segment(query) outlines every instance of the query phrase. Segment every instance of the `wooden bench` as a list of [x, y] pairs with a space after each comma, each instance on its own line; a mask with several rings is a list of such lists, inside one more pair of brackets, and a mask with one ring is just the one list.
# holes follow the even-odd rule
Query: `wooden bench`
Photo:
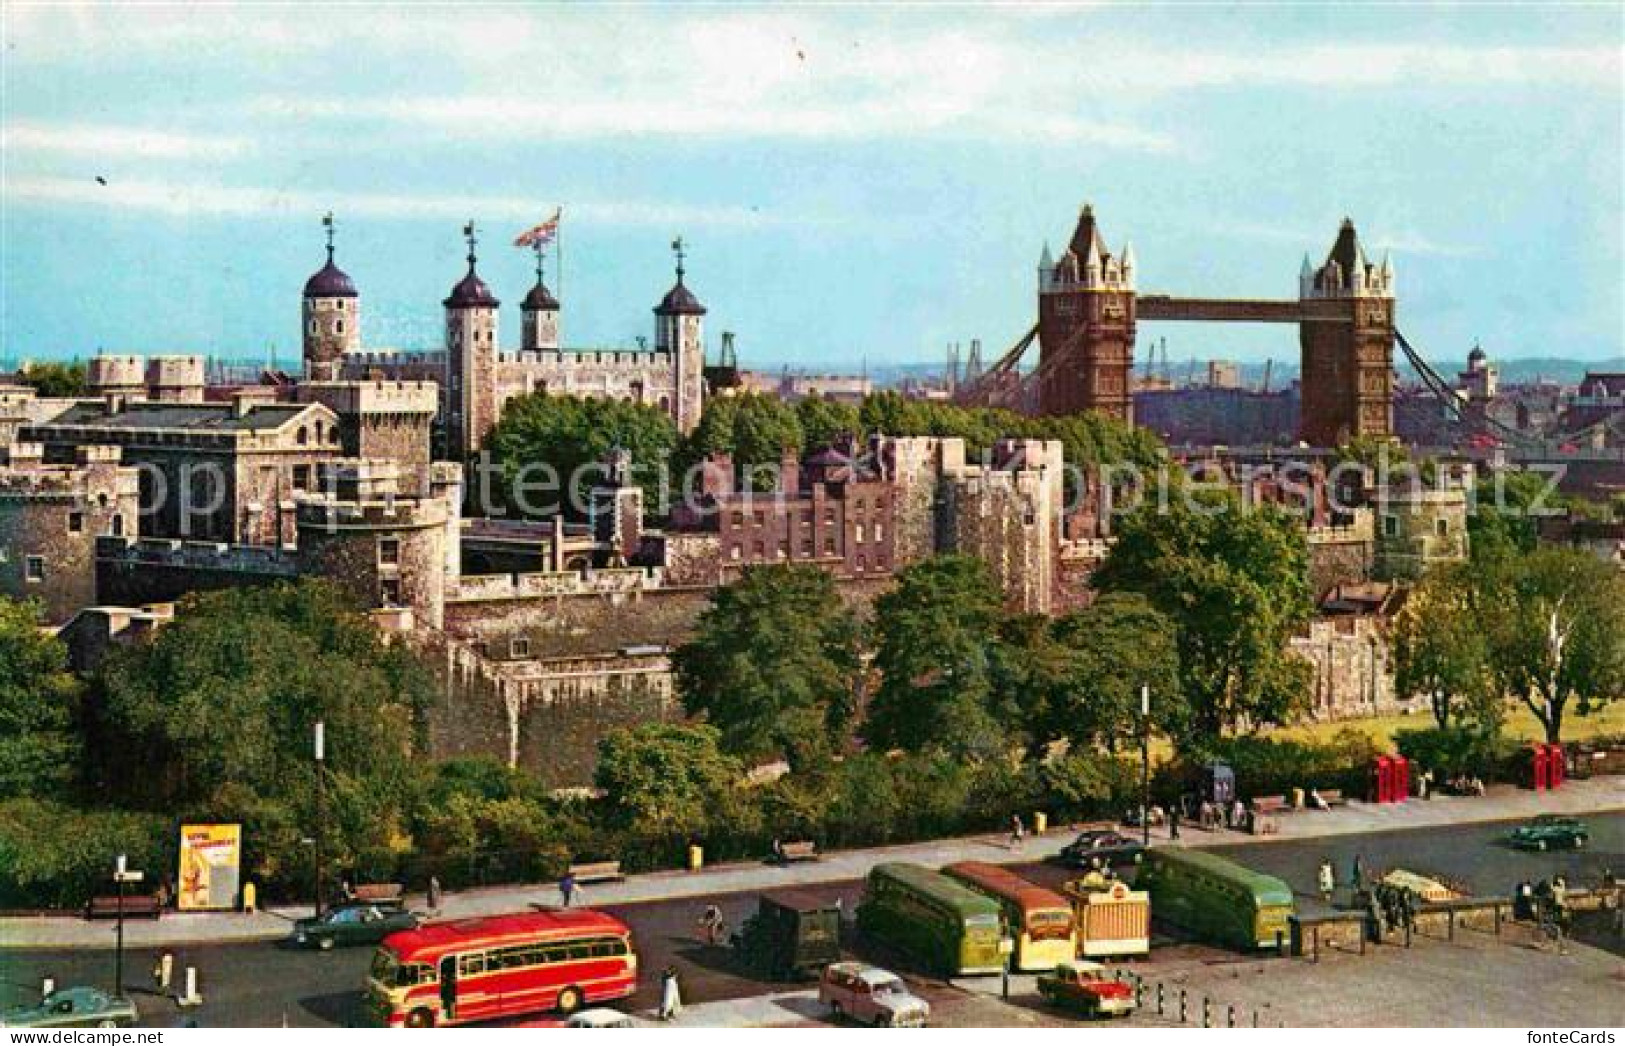
[[1254, 815], [1276, 815], [1291, 811], [1293, 807], [1285, 795], [1257, 796], [1251, 800], [1251, 809]]
[[621, 881], [625, 878], [619, 860], [587, 863], [571, 864], [568, 869], [568, 874], [578, 883], [595, 883]]
[[398, 883], [373, 883], [354, 886], [351, 891], [353, 900], [371, 903], [399, 902], [403, 894], [403, 886]]
[[[161, 917], [162, 909], [156, 894], [126, 894], [122, 900], [123, 915], [128, 918], [148, 918], [157, 919]], [[114, 895], [92, 897], [86, 904], [85, 915], [86, 919], [117, 918], [120, 910], [120, 898]]]
[[804, 861], [816, 861], [821, 859], [816, 842], [810, 841], [792, 841], [780, 845], [776, 860], [782, 864], [789, 864]]

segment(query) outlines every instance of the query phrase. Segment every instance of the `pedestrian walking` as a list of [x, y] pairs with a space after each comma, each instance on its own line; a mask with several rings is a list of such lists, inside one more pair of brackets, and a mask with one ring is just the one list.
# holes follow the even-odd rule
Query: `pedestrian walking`
[[1331, 903], [1335, 884], [1335, 878], [1332, 864], [1330, 859], [1326, 858], [1319, 864], [1318, 885], [1323, 902], [1329, 905]]
[[1363, 861], [1361, 855], [1357, 854], [1353, 857], [1351, 871], [1351, 888], [1356, 892], [1360, 891], [1364, 886], [1365, 877]]
[[1025, 826], [1020, 815], [1012, 815], [1011, 824], [1010, 849], [1020, 849], [1023, 845], [1025, 834]]
[[1170, 840], [1178, 840], [1180, 836], [1179, 824], [1180, 820], [1180, 811], [1177, 803], [1171, 806], [1168, 817], [1169, 833]]
[[428, 909], [434, 913], [439, 913], [441, 897], [441, 884], [436, 876], [431, 876], [428, 882], [426, 894], [426, 901]]
[[675, 967], [667, 966], [662, 973], [661, 1001], [659, 1011], [659, 1018], [664, 1021], [670, 1021], [680, 1016], [682, 1008], [681, 994]]
[[560, 880], [558, 886], [564, 908], [570, 908], [578, 891], [578, 884], [574, 874], [568, 871]]

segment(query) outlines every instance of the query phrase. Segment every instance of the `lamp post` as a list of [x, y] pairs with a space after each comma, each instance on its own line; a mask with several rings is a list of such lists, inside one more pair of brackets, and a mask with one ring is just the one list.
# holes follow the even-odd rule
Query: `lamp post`
[[324, 906], [324, 856], [323, 843], [325, 811], [325, 775], [324, 771], [325, 749], [325, 733], [323, 721], [318, 720], [314, 725], [313, 749], [316, 792], [315, 797], [315, 830], [313, 838], [314, 888], [314, 913], [317, 918], [322, 917]]
[[1150, 845], [1150, 818], [1151, 797], [1149, 757], [1150, 717], [1150, 690], [1148, 684], [1142, 684], [1140, 698], [1142, 773], [1142, 807], [1141, 811], [1142, 833], [1142, 845], [1146, 847]]
[[116, 859], [114, 878], [117, 896], [116, 911], [116, 933], [114, 993], [116, 997], [123, 998], [124, 934], [124, 903], [126, 884], [132, 882], [140, 882], [143, 877], [143, 872], [128, 869], [126, 855], [120, 854]]

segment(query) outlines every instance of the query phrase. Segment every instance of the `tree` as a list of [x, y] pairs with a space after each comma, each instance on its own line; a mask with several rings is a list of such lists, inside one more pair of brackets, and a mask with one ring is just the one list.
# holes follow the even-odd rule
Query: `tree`
[[985, 562], [965, 556], [942, 556], [913, 564], [899, 573], [894, 587], [874, 602], [876, 643], [873, 663], [880, 676], [863, 732], [870, 745], [916, 751], [935, 749], [978, 759], [1002, 750], [1006, 742], [1002, 721], [1009, 721], [995, 708], [994, 661], [998, 628], [1003, 615], [1001, 594]]
[[603, 790], [614, 823], [655, 838], [672, 839], [697, 835], [733, 806], [743, 769], [739, 761], [720, 751], [720, 733], [714, 726], [655, 723], [614, 731], [600, 742], [594, 783]]
[[1526, 555], [1513, 557], [1483, 569], [1485, 592], [1482, 606], [1494, 610], [1483, 619], [1489, 639], [1489, 665], [1499, 692], [1517, 696], [1542, 723], [1548, 742], [1559, 743], [1565, 714], [1572, 703], [1578, 715], [1587, 715], [1625, 693], [1625, 581], [1617, 567], [1581, 550], [1543, 546]]
[[95, 683], [94, 741], [101, 758], [92, 772], [93, 783], [131, 806], [172, 811], [185, 808], [204, 811], [249, 797], [303, 810], [312, 792], [314, 723], [325, 722], [327, 770], [337, 796], [374, 791], [390, 795], [405, 787], [417, 717], [433, 691], [431, 679], [402, 644], [385, 645], [370, 622], [331, 583], [309, 581], [260, 589], [240, 589], [193, 595], [184, 600], [175, 620], [149, 641], [114, 652], [104, 664]]
[[1500, 724], [1500, 698], [1488, 671], [1489, 648], [1483, 623], [1490, 608], [1483, 605], [1476, 569], [1468, 564], [1444, 564], [1435, 567], [1412, 589], [1395, 619], [1389, 638], [1394, 664], [1396, 690], [1404, 695], [1426, 694], [1439, 729], [1448, 729], [1454, 721], [1469, 722], [1494, 731]]
[[1468, 514], [1468, 528], [1472, 560], [1480, 564], [1513, 555], [1532, 552], [1538, 543], [1538, 520], [1542, 515], [1556, 513], [1564, 507], [1566, 500], [1553, 492], [1546, 478], [1533, 472], [1516, 472], [1502, 469], [1490, 472], [1479, 479], [1474, 494], [1473, 511]]
[[62, 642], [40, 629], [40, 609], [37, 604], [0, 597], [0, 799], [27, 796], [57, 799], [76, 777], [81, 748], [74, 722], [80, 690], [79, 682], [66, 670], [67, 656]]
[[1180, 688], [1190, 706], [1180, 743], [1188, 746], [1210, 742], [1232, 727], [1287, 722], [1307, 701], [1311, 667], [1286, 649], [1290, 636], [1309, 620], [1312, 610], [1307, 577], [1307, 538], [1299, 521], [1272, 507], [1244, 506], [1229, 492], [1203, 500], [1192, 496], [1162, 507], [1149, 502], [1120, 521], [1117, 540], [1094, 579], [1098, 592], [1138, 592], [1173, 623], [1180, 654]]
[[1044, 732], [1052, 738], [1066, 739], [1077, 750], [1101, 747], [1114, 751], [1126, 739], [1136, 739], [1140, 732], [1141, 687], [1151, 688], [1153, 727], [1176, 736], [1186, 732], [1188, 713], [1179, 682], [1179, 654], [1175, 639], [1175, 624], [1140, 594], [1108, 591], [1087, 607], [1054, 621], [1053, 638], [1069, 653], [1072, 670], [1064, 686], [1051, 693], [1045, 709]]
[[32, 387], [41, 398], [77, 398], [87, 395], [87, 373], [85, 364], [76, 361], [71, 363], [35, 363], [27, 365], [18, 375], [22, 384]]
[[805, 449], [813, 450], [832, 446], [845, 437], [861, 441], [864, 431], [858, 407], [818, 395], [809, 395], [796, 404], [796, 412], [803, 433]]
[[677, 445], [678, 433], [670, 416], [658, 407], [606, 399], [591, 399], [535, 393], [510, 400], [488, 443], [502, 476], [501, 504], [522, 515], [549, 516], [560, 510], [578, 517], [589, 511], [591, 489], [606, 484], [612, 452], [618, 449], [630, 454], [633, 480], [644, 490], [646, 512], [656, 514], [665, 494], [661, 472]]
[[744, 472], [754, 490], [764, 492], [774, 490], [776, 473], [770, 469], [751, 470], [751, 466], [780, 466], [786, 451], [798, 456], [805, 446], [805, 437], [797, 411], [774, 396], [758, 393], [747, 393], [742, 395], [712, 398], [707, 404], [698, 426], [683, 442], [679, 457], [686, 471], [709, 456], [725, 454]]
[[717, 589], [698, 623], [694, 639], [677, 649], [673, 658], [679, 692], [690, 716], [703, 716], [720, 730], [725, 750], [746, 758], [770, 758], [785, 754], [796, 767], [840, 747], [850, 727], [861, 666], [856, 618], [842, 602], [831, 575], [819, 568], [802, 565], [771, 565], [749, 568], [737, 583]]

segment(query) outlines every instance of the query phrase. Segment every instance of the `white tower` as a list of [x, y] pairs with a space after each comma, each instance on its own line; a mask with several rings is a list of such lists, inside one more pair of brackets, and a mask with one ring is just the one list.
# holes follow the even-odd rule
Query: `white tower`
[[324, 267], [311, 276], [304, 287], [302, 310], [303, 359], [307, 378], [331, 377], [343, 354], [360, 350], [360, 304], [358, 292], [350, 278], [334, 262], [334, 216], [329, 212], [323, 218], [327, 241], [327, 259]]

